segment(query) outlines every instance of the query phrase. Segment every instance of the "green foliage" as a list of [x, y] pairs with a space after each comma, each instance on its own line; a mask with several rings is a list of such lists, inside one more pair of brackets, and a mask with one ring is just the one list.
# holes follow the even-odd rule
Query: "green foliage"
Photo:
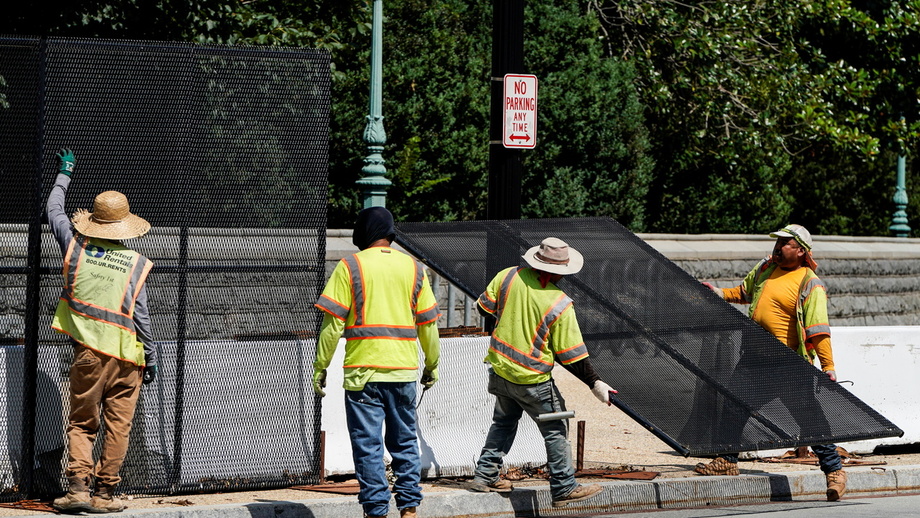
[[529, 13], [530, 27], [525, 53], [528, 63], [539, 78], [538, 145], [524, 156], [524, 215], [531, 217], [562, 217], [611, 216], [636, 232], [645, 230], [644, 211], [652, 175], [653, 161], [649, 155], [648, 134], [644, 126], [643, 109], [634, 86], [635, 73], [629, 63], [603, 57], [603, 48], [598, 39], [599, 25], [595, 16], [587, 16], [576, 6], [564, 6], [541, 3], [532, 5]]
[[[489, 164], [489, 76], [491, 68], [491, 2], [486, 0], [395, 0], [386, 2], [384, 33], [384, 122], [388, 137], [385, 157], [392, 186], [388, 192], [388, 206], [400, 220], [429, 221], [484, 218]], [[610, 215], [639, 230], [643, 224], [644, 197], [652, 177], [641, 107], [632, 86], [633, 73], [628, 65], [603, 57], [603, 48], [596, 36], [600, 26], [594, 16], [585, 16], [583, 7], [557, 1], [554, 5], [530, 4], [526, 13], [525, 32], [528, 36], [524, 67], [539, 78], [538, 144], [536, 149], [524, 151], [526, 171], [523, 181], [524, 214], [528, 217]], [[333, 198], [354, 191], [354, 157], [340, 143], [361, 135], [352, 123], [337, 118], [332, 145], [337, 147], [330, 165]], [[366, 99], [366, 68], [362, 68], [336, 87], [336, 104], [351, 111], [358, 103], [354, 88]], [[354, 215], [335, 210], [358, 206], [356, 201], [336, 202], [329, 220], [349, 225]]]
[[[814, 0], [550, 0], [526, 4], [525, 71], [539, 77], [538, 145], [524, 152], [523, 214], [528, 218], [611, 215], [635, 231], [688, 232], [765, 232], [794, 219], [819, 233], [888, 234], [896, 153], [916, 154], [920, 140], [920, 1]], [[435, 220], [483, 218], [487, 199], [492, 0], [385, 0], [383, 121], [388, 139], [383, 155], [391, 182], [387, 203], [399, 220]], [[361, 138], [366, 124], [372, 0], [156, 0], [74, 0], [38, 10], [29, 2], [14, 2], [0, 21], [0, 33], [304, 46], [329, 50], [333, 63], [333, 103], [330, 149], [329, 225], [349, 227], [360, 204], [356, 185], [367, 150]], [[908, 174], [909, 217], [920, 205]]]
[[[808, 198], [796, 189], [824, 190], [831, 199], [850, 198], [854, 184], [848, 180], [834, 181], [841, 170], [883, 171], [884, 164], [865, 166], [886, 149], [915, 152], [920, 135], [916, 110], [920, 75], [917, 65], [920, 34], [919, 1], [885, 2], [770, 0], [751, 2], [744, 0], [681, 2], [669, 0], [605, 0], [593, 2], [608, 36], [608, 53], [635, 63], [648, 113], [657, 169], [649, 206], [650, 228], [657, 231], [714, 232], [762, 232], [797, 214], [805, 215], [814, 207], [802, 204]], [[827, 225], [854, 233], [874, 232], [878, 227], [856, 214], [828, 215], [824, 217], [847, 220], [846, 224]], [[824, 184], [809, 184], [798, 178], [802, 170], [823, 169]], [[807, 163], [808, 157], [829, 157], [834, 166]], [[821, 227], [819, 216], [811, 213], [817, 227]], [[843, 205], [857, 211], [862, 205]]]

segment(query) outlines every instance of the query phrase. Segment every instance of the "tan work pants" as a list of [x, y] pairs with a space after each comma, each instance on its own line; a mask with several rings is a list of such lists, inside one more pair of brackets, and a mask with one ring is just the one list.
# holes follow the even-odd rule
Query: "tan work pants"
[[[74, 347], [74, 360], [70, 372], [71, 407], [67, 432], [70, 450], [67, 477], [73, 482], [77, 480], [90, 484], [92, 475], [96, 476], [96, 487], [115, 487], [120, 481], [118, 473], [126, 455], [129, 441], [129, 435], [142, 382], [142, 369], [134, 364], [104, 355], [77, 343]], [[100, 459], [94, 469], [92, 454], [94, 442], [100, 427], [100, 414], [105, 424], [105, 436]]]

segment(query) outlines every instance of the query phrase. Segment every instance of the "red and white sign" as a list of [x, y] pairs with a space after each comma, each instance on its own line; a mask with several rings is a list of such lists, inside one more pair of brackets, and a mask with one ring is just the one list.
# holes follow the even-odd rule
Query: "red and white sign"
[[506, 74], [504, 78], [503, 138], [502, 142], [505, 148], [534, 148], [536, 143], [537, 78], [533, 75]]

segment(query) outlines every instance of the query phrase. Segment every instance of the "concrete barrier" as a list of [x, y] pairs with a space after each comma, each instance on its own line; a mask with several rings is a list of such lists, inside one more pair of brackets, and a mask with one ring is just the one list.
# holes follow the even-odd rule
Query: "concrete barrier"
[[[441, 339], [440, 380], [424, 394], [419, 389], [418, 416], [418, 431], [423, 477], [456, 476], [471, 475], [491, 423], [494, 398], [487, 392], [488, 366], [482, 362], [488, 349], [489, 337]], [[326, 433], [326, 447], [325, 470], [327, 475], [354, 472], [354, 466], [345, 417], [343, 379], [344, 340], [341, 341], [328, 371], [326, 395], [323, 399], [322, 428]], [[521, 423], [514, 447], [506, 458], [506, 465], [546, 464], [546, 456], [542, 438], [533, 422], [525, 417]]]

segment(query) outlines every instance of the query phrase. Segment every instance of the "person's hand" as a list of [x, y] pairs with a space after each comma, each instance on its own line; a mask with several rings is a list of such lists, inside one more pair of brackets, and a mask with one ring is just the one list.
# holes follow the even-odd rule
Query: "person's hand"
[[722, 289], [714, 286], [714, 285], [708, 282], [702, 282], [701, 284], [706, 287], [713, 291], [715, 293], [721, 298], [725, 298], [723, 296]]
[[836, 372], [833, 370], [827, 370], [829, 371], [825, 371], [826, 375], [830, 378], [831, 381], [836, 382], [837, 380]]
[[323, 390], [326, 386], [326, 381], [327, 373], [326, 369], [319, 371], [314, 369], [313, 382], [313, 386], [315, 393], [321, 397], [324, 397], [326, 394], [324, 390]]
[[143, 370], [143, 384], [148, 384], [154, 381], [158, 372], [158, 365], [147, 365]]
[[63, 149], [57, 155], [60, 161], [59, 168], [59, 173], [70, 177], [74, 171], [76, 159], [74, 153], [68, 149]]
[[597, 380], [592, 387], [592, 391], [595, 396], [600, 401], [605, 403], [609, 406], [612, 404], [610, 400], [612, 394], [617, 394], [618, 392], [607, 384], [601, 380]]
[[430, 370], [426, 368], [424, 370], [420, 381], [424, 388], [423, 390], [430, 389], [438, 380], [438, 373], [437, 368]]

